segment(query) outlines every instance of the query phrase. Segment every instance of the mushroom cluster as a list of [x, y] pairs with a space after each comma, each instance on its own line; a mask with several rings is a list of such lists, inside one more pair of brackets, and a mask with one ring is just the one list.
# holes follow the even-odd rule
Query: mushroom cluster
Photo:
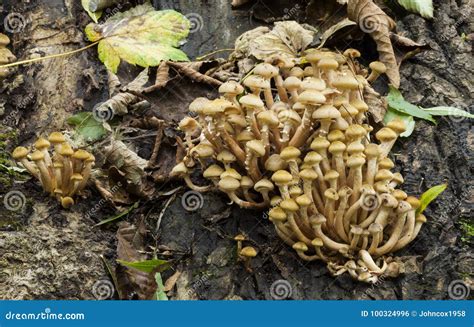
[[[16, 61], [16, 58], [10, 50], [6, 47], [10, 42], [10, 40], [7, 35], [0, 33], [0, 65], [8, 64], [13, 62]], [[6, 78], [12, 72], [7, 68], [0, 68], [0, 80]]]
[[[188, 108], [195, 115], [182, 120], [178, 126], [185, 136], [186, 154], [182, 162], [174, 167], [171, 175], [183, 178], [191, 189], [201, 192], [214, 188], [226, 193], [231, 200], [243, 208], [270, 209], [269, 216], [279, 237], [296, 251], [299, 257], [306, 261], [320, 260], [325, 261], [331, 274], [337, 275], [347, 272], [357, 280], [373, 283], [382, 275], [397, 276], [403, 268], [401, 263], [387, 255], [404, 247], [416, 237], [426, 218], [415, 213], [421, 202], [397, 188], [403, 181], [401, 174], [390, 172], [394, 165], [388, 155], [398, 136], [405, 131], [404, 123], [396, 119], [375, 133], [376, 142], [371, 138], [372, 127], [366, 123], [366, 114], [369, 108], [364, 99], [364, 88], [385, 72], [385, 66], [379, 62], [370, 63], [370, 76], [354, 60], [361, 54], [351, 48], [342, 54], [312, 49], [302, 58], [289, 59], [275, 56], [257, 65], [242, 83], [228, 81], [219, 88], [222, 97], [212, 100], [197, 97]], [[210, 185], [198, 186], [191, 179], [191, 173], [199, 164], [203, 177], [210, 180]]]
[[[32, 175], [39, 180], [45, 192], [58, 199], [64, 208], [70, 208], [74, 203], [74, 196], [84, 189], [90, 176], [92, 168], [95, 162], [94, 156], [85, 150], [73, 150], [72, 146], [67, 142], [63, 134], [59, 132], [54, 132], [49, 135], [48, 139], [40, 138], [34, 143], [34, 150], [30, 155], [30, 151], [25, 147], [18, 147], [14, 150], [12, 155], [13, 159], [22, 164], [25, 169]], [[48, 152], [52, 147], [52, 153]]]

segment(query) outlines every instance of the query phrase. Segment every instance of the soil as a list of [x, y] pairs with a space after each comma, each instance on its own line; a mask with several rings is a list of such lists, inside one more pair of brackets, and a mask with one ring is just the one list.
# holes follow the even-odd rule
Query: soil
[[[181, 274], [168, 296], [172, 299], [271, 299], [270, 288], [277, 280], [286, 280], [291, 286], [291, 299], [448, 299], [447, 286], [454, 280], [472, 281], [474, 262], [472, 237], [464, 227], [473, 225], [474, 201], [474, 184], [472, 177], [474, 166], [474, 130], [472, 119], [440, 118], [437, 125], [418, 120], [414, 133], [408, 138], [398, 141], [391, 157], [405, 178], [404, 189], [408, 194], [419, 195], [431, 186], [448, 182], [448, 189], [425, 211], [428, 219], [416, 241], [398, 253], [406, 263], [406, 273], [398, 278], [381, 280], [377, 285], [360, 284], [346, 275], [331, 277], [323, 263], [304, 263], [278, 238], [264, 212], [247, 211], [227, 204], [228, 199], [217, 193], [205, 194], [197, 210], [191, 210], [183, 203], [184, 191], [166, 206], [166, 199], [143, 203], [124, 218], [132, 224], [145, 217], [151, 236], [147, 245], [173, 264], [163, 275], [164, 281], [178, 270]], [[114, 208], [102, 202], [97, 191], [91, 190], [87, 201], [82, 201], [70, 211], [61, 210], [57, 203], [43, 194], [38, 184], [0, 170], [0, 201], [9, 191], [19, 191], [26, 195], [25, 205], [15, 213], [0, 205], [0, 299], [94, 299], [93, 285], [99, 280], [110, 278], [101, 256], [109, 263], [116, 262], [116, 223], [94, 228], [97, 222], [114, 215]], [[91, 110], [94, 104], [107, 98], [107, 76], [94, 48], [76, 55], [54, 59], [19, 68], [15, 76], [22, 76], [23, 82], [9, 94], [1, 86], [0, 103], [6, 103], [0, 121], [0, 164], [17, 144], [30, 144], [37, 136], [64, 128], [66, 118], [78, 111]], [[435, 17], [432, 21], [395, 9], [398, 31], [415, 41], [427, 44], [432, 48], [404, 62], [401, 67], [401, 90], [407, 100], [425, 107], [448, 105], [460, 107], [473, 113], [474, 75], [472, 41], [461, 36], [473, 33], [473, 15], [463, 15], [469, 8], [469, 0], [447, 1], [435, 0]], [[196, 14], [202, 19], [202, 26], [192, 33], [183, 49], [193, 58], [220, 49], [232, 48], [236, 37], [247, 30], [287, 15], [300, 22], [313, 23], [305, 20], [306, 1], [254, 1], [233, 11], [228, 0], [206, 1], [168, 1], [154, 0], [156, 9], [172, 8], [187, 15]], [[7, 0], [3, 4], [3, 17], [9, 12], [17, 12], [27, 17], [27, 24], [21, 32], [9, 35], [12, 39], [12, 50], [20, 58], [64, 52], [86, 45], [82, 30], [89, 20], [76, 1], [32, 1], [27, 5]], [[249, 243], [258, 249], [258, 256], [251, 261], [252, 272], [248, 272], [237, 258], [234, 236], [240, 232], [248, 235]], [[214, 88], [196, 87], [185, 99], [212, 94]], [[370, 40], [366, 38], [351, 46], [371, 47]], [[135, 73], [133, 69], [121, 67], [121, 75]], [[97, 204], [100, 210], [90, 216], [90, 209]], [[159, 117], [164, 111], [155, 105], [153, 109]], [[173, 184], [156, 185], [161, 189], [171, 189]], [[166, 208], [162, 217], [157, 213]]]

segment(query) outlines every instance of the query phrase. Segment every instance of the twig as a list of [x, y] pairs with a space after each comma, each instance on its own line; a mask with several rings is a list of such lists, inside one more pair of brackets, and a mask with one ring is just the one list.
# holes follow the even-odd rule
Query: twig
[[223, 82], [209, 76], [207, 76], [193, 69], [192, 69], [186, 64], [174, 62], [168, 62], [168, 66], [169, 65], [175, 68], [181, 73], [186, 76], [195, 81], [207, 84], [214, 86], [219, 86], [223, 84]]

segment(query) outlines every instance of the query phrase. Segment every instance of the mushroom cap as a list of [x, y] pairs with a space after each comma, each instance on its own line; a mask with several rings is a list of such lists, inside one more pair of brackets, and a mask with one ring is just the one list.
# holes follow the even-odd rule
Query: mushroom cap
[[245, 241], [246, 239], [245, 235], [241, 234], [239, 234], [235, 236], [234, 239], [236, 241]]
[[275, 128], [278, 127], [279, 123], [278, 117], [276, 113], [274, 111], [270, 110], [266, 110], [261, 112], [257, 115], [258, 122], [262, 125], [267, 125], [271, 128]]
[[367, 133], [367, 132], [364, 127], [358, 124], [353, 124], [349, 126], [345, 132], [346, 138], [353, 139], [360, 138], [364, 137]]
[[224, 113], [226, 108], [234, 106], [233, 105], [233, 103], [225, 99], [221, 98], [217, 98], [207, 103], [208, 104], [204, 107], [203, 112], [206, 115], [213, 116], [215, 115]]
[[83, 176], [79, 173], [75, 173], [73, 174], [72, 174], [71, 178], [70, 176], [71, 181], [81, 181], [83, 180]]
[[312, 165], [317, 164], [323, 160], [322, 156], [318, 153], [314, 151], [310, 151], [312, 152], [308, 152], [304, 159], [304, 162]]
[[336, 59], [329, 57], [324, 57], [320, 59], [317, 64], [317, 67], [324, 70], [334, 70], [338, 68], [339, 66], [339, 64]]
[[341, 114], [341, 116], [345, 118], [350, 117], [355, 117], [359, 112], [356, 108], [349, 103], [343, 103], [339, 108], [339, 110]]
[[310, 221], [311, 225], [320, 225], [326, 222], [328, 220], [321, 214], [316, 214], [310, 217]]
[[337, 95], [333, 100], [333, 105], [336, 107], [340, 107], [341, 105], [349, 103], [346, 96], [342, 95]]
[[[323, 91], [326, 89], [326, 85], [325, 81], [319, 78], [311, 77], [307, 77], [302, 81], [300, 86], [303, 91], [307, 91], [311, 90], [316, 91]], [[322, 104], [325, 100], [325, 99], [321, 102]]]
[[254, 189], [258, 192], [260, 193], [263, 191], [271, 191], [275, 188], [274, 187], [273, 183], [269, 180], [265, 178], [264, 178], [255, 183]]
[[366, 145], [364, 152], [368, 159], [373, 158], [377, 158], [380, 154], [380, 150], [378, 145], [373, 143], [369, 143], [371, 144]]
[[242, 177], [236, 170], [232, 168], [229, 168], [225, 170], [220, 176], [222, 178], [230, 177], [237, 180], [241, 180], [242, 178]]
[[9, 44], [10, 42], [10, 40], [7, 35], [0, 33], [0, 44], [1, 46], [5, 46]]
[[379, 61], [374, 61], [369, 64], [370, 69], [377, 72], [377, 73], [382, 74], [386, 72], [387, 70], [387, 68], [385, 64]]
[[396, 118], [387, 123], [387, 125], [386, 126], [394, 131], [395, 133], [400, 134], [406, 131], [406, 126], [404, 122], [400, 119]]
[[355, 235], [362, 235], [362, 234], [364, 230], [362, 227], [356, 225], [352, 225], [351, 228], [350, 232]]
[[313, 114], [312, 117], [313, 119], [328, 120], [336, 119], [341, 117], [341, 113], [334, 106], [328, 104], [324, 105], [323, 105], [316, 110]]
[[336, 129], [330, 131], [327, 136], [328, 141], [332, 142], [337, 141], [344, 141], [345, 139], [344, 131], [343, 133], [342, 130]]
[[339, 141], [335, 141], [331, 143], [328, 149], [329, 152], [333, 154], [338, 154], [338, 153], [342, 154], [346, 149], [346, 145], [343, 142]]
[[300, 79], [294, 76], [288, 76], [284, 81], [283, 86], [287, 89], [291, 91], [291, 90], [298, 89], [302, 83]]
[[357, 109], [359, 113], [363, 113], [368, 111], [369, 109], [368, 105], [362, 100], [360, 99], [355, 99], [350, 102], [350, 103], [353, 107]]
[[350, 75], [341, 75], [334, 79], [334, 80], [332, 84], [335, 88], [342, 90], [353, 90], [358, 89], [359, 85], [359, 84], [358, 80], [354, 77]]
[[273, 174], [271, 178], [274, 183], [278, 185], [280, 184], [283, 185], [290, 183], [293, 179], [292, 175], [287, 171], [285, 170], [278, 170]]
[[392, 173], [387, 169], [381, 169], [376, 173], [375, 178], [375, 180], [376, 182], [381, 181], [387, 181], [392, 179], [393, 177], [393, 173]]
[[341, 187], [338, 192], [339, 197], [344, 197], [348, 196], [352, 194], [352, 189], [348, 186], [347, 185], [342, 187]]
[[254, 89], [267, 89], [271, 87], [270, 82], [270, 81], [258, 75], [249, 75], [243, 82], [244, 85], [249, 88], [253, 90]]
[[257, 96], [253, 94], [248, 94], [243, 96], [239, 99], [240, 105], [241, 103], [244, 107], [253, 108], [260, 108], [264, 107], [264, 104], [262, 100]]
[[27, 148], [25, 147], [20, 146], [16, 148], [15, 148], [12, 154], [13, 159], [18, 160], [22, 160], [20, 159], [26, 158], [29, 152]]
[[254, 182], [253, 181], [250, 177], [246, 176], [243, 176], [241, 179], [240, 184], [243, 190], [244, 189], [249, 189], [253, 187], [254, 186]]
[[321, 238], [316, 238], [312, 240], [311, 244], [316, 247], [322, 247], [324, 244]]
[[211, 145], [207, 144], [200, 143], [191, 150], [191, 154], [194, 154], [195, 152], [196, 156], [197, 156], [201, 158], [207, 158], [213, 156], [215, 151]]
[[338, 178], [339, 178], [339, 173], [335, 170], [329, 170], [324, 176], [324, 180], [327, 181], [334, 180]]
[[279, 73], [279, 69], [272, 65], [268, 63], [261, 63], [256, 65], [253, 71], [254, 74], [259, 75], [267, 79], [277, 76]]
[[57, 188], [56, 187], [53, 191], [54, 194], [57, 195], [62, 196], [63, 192], [61, 189]]
[[218, 165], [216, 164], [211, 164], [203, 173], [203, 177], [206, 178], [218, 178], [224, 171], [224, 169]]
[[281, 158], [282, 157], [278, 154], [273, 154], [266, 160], [265, 165], [265, 169], [269, 171], [273, 171], [274, 172], [278, 170], [282, 170], [286, 168], [287, 166], [287, 162]]
[[31, 155], [31, 159], [36, 162], [39, 161], [44, 160], [45, 155], [44, 154], [44, 153], [38, 150], [34, 151]]
[[244, 247], [240, 252], [240, 255], [248, 258], [252, 258], [256, 256], [257, 255], [257, 251], [252, 247], [250, 246], [246, 246], [248, 247]]
[[59, 154], [62, 156], [66, 157], [70, 157], [74, 154], [74, 150], [72, 148], [69, 143], [63, 143], [60, 148], [59, 150]]
[[291, 212], [296, 212], [299, 208], [299, 207], [295, 200], [290, 198], [291, 199], [287, 199], [283, 200], [280, 204], [280, 207], [285, 210]]
[[404, 180], [404, 179], [401, 173], [397, 172], [395, 173], [394, 173], [391, 181], [397, 183], [397, 185], [403, 184]]
[[220, 190], [227, 193], [236, 191], [236, 190], [240, 188], [240, 184], [239, 180], [236, 179], [231, 177], [225, 177], [221, 178], [218, 184]]
[[293, 125], [297, 125], [301, 123], [301, 118], [299, 114], [296, 111], [289, 109], [285, 110], [284, 110], [278, 113], [278, 117], [281, 122], [285, 123], [287, 122]]
[[312, 204], [311, 198], [305, 194], [301, 195], [296, 198], [297, 205], [305, 207], [308, 206]]
[[426, 216], [422, 214], [418, 214], [416, 217], [416, 222], [420, 222], [425, 223], [427, 222], [427, 220]]
[[282, 200], [281, 196], [275, 195], [270, 199], [270, 205], [273, 207], [275, 207], [279, 205], [279, 204]]
[[408, 197], [407, 193], [402, 190], [398, 189], [397, 189], [393, 191], [392, 194], [396, 199], [400, 201], [400, 200], [404, 200]]
[[312, 142], [310, 146], [312, 150], [316, 151], [320, 150], [324, 150], [328, 148], [330, 146], [330, 142], [324, 137], [321, 136], [317, 137], [312, 141]]
[[180, 121], [179, 125], [179, 129], [186, 132], [186, 131], [190, 131], [191, 132], [195, 130], [199, 127], [199, 124], [194, 118], [187, 116]]
[[375, 135], [378, 141], [379, 140], [381, 142], [387, 142], [395, 140], [398, 136], [397, 133], [390, 128], [386, 127], [382, 127]]
[[287, 220], [287, 215], [285, 211], [281, 208], [277, 206], [269, 210], [269, 219], [272, 221], [278, 221], [283, 222]]
[[53, 132], [49, 135], [48, 139], [50, 143], [55, 144], [60, 144], [66, 141], [66, 140], [64, 136], [61, 132]]
[[357, 49], [351, 48], [349, 48], [344, 51], [343, 55], [350, 58], [358, 58], [362, 55], [361, 54]]
[[308, 251], [308, 249], [307, 245], [303, 242], [297, 242], [292, 246], [295, 251], [300, 252], [298, 251], [304, 252]]
[[231, 115], [227, 116], [226, 120], [233, 125], [237, 126], [242, 128], [247, 126], [247, 124], [246, 120], [242, 115], [238, 114], [229, 114]]
[[368, 231], [372, 234], [378, 233], [383, 231], [383, 226], [381, 224], [377, 223], [373, 222], [375, 223], [370, 224], [368, 228]]
[[210, 100], [204, 97], [198, 97], [191, 102], [189, 106], [189, 111], [199, 113], [197, 114], [202, 114], [203, 110], [207, 105], [210, 101]]
[[349, 127], [349, 125], [345, 119], [341, 117], [339, 117], [334, 120], [331, 126], [331, 129], [337, 130], [344, 131]]
[[272, 105], [271, 110], [277, 113], [278, 114], [282, 111], [289, 109], [291, 107], [286, 103], [281, 101], [277, 101]]
[[381, 182], [376, 182], [374, 185], [374, 189], [379, 193], [389, 193], [391, 191], [388, 185], [385, 181], [379, 181]]
[[394, 167], [394, 163], [393, 162], [390, 158], [386, 157], [387, 158], [384, 158], [378, 162], [378, 168], [381, 169], [392, 169]]
[[393, 208], [397, 207], [398, 203], [398, 201], [395, 197], [388, 193], [384, 193], [380, 195], [381, 205], [387, 207]]
[[317, 173], [311, 168], [305, 168], [307, 169], [303, 169], [299, 172], [299, 176], [304, 180], [307, 180], [312, 181], [317, 179], [318, 177]]
[[403, 214], [413, 209], [409, 202], [403, 200], [398, 203], [398, 206], [396, 211], [400, 214]]
[[85, 162], [95, 162], [95, 156], [93, 154], [89, 153], [89, 156], [86, 160], [85, 158]]
[[246, 130], [245, 129], [236, 136], [236, 140], [240, 142], [247, 142], [255, 139], [255, 138], [254, 134], [250, 131]]
[[259, 157], [264, 156], [266, 152], [265, 146], [261, 140], [251, 140], [246, 143], [246, 147], [254, 156]]
[[298, 102], [299, 102], [305, 105], [317, 106], [326, 102], [326, 97], [320, 92], [316, 90], [306, 90], [301, 93], [298, 97]]
[[170, 176], [174, 177], [177, 176], [182, 176], [188, 174], [189, 171], [184, 162], [181, 162], [174, 166], [170, 173]]
[[347, 147], [347, 148], [346, 152], [351, 155], [354, 154], [359, 154], [365, 151], [365, 146], [359, 141], [353, 141], [355, 142], [351, 142]]
[[75, 159], [80, 160], [84, 160], [82, 161], [89, 159], [90, 155], [90, 153], [84, 150], [80, 149], [76, 151], [75, 151], [73, 155], [71, 156]]
[[328, 188], [324, 193], [325, 198], [336, 201], [340, 198], [339, 197], [337, 190], [333, 188]]
[[289, 192], [290, 196], [293, 198], [295, 198], [303, 194], [303, 191], [298, 185], [294, 185], [290, 187]]
[[408, 196], [405, 201], [409, 203], [413, 209], [418, 209], [421, 205], [421, 204], [420, 200], [415, 197], [411, 196]]
[[360, 155], [356, 154], [353, 155], [352, 155], [347, 159], [346, 163], [349, 168], [355, 168], [360, 167], [365, 164], [366, 161], [365, 158]]
[[303, 78], [304, 76], [304, 70], [300, 67], [296, 66], [292, 68], [291, 69], [289, 75], [292, 76], [299, 78]]
[[217, 160], [225, 164], [231, 163], [236, 161], [236, 159], [235, 155], [231, 152], [227, 150], [222, 150], [217, 156]]
[[70, 197], [62, 197], [61, 200], [61, 204], [63, 207], [63, 208], [67, 209], [74, 205], [74, 200]]
[[281, 151], [280, 156], [282, 159], [288, 161], [297, 159], [301, 155], [301, 151], [297, 148], [293, 146], [287, 146]]
[[305, 77], [313, 77], [315, 75], [314, 72], [313, 68], [312, 66], [308, 66], [306, 67], [305, 67], [303, 72]]
[[306, 110], [306, 106], [300, 102], [295, 102], [292, 107], [293, 110], [300, 114], [301, 114]]
[[227, 81], [220, 86], [218, 90], [219, 93], [223, 93], [235, 95], [238, 95], [244, 92], [244, 89], [242, 85], [235, 81]]
[[45, 149], [50, 147], [50, 142], [44, 138], [40, 137], [34, 144], [36, 149], [39, 150]]

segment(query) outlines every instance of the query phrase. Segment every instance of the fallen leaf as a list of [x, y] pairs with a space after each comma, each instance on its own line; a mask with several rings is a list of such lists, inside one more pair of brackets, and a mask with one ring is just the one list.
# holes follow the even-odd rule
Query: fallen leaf
[[168, 263], [166, 260], [154, 259], [141, 261], [131, 262], [126, 261], [118, 259], [117, 258], [117, 262], [127, 267], [136, 269], [143, 272], [148, 273], [156, 272], [159, 268], [162, 271], [168, 267], [169, 267]]
[[238, 59], [242, 59], [248, 57], [249, 52], [249, 48], [251, 41], [257, 38], [270, 32], [269, 28], [265, 26], [261, 26], [254, 29], [245, 32], [236, 39], [234, 48], [235, 48], [234, 52], [230, 54], [230, 59], [233, 60]]
[[352, 26], [357, 25], [356, 23], [347, 18], [344, 18], [343, 20], [339, 22], [332, 26], [323, 33], [320, 38], [321, 42], [318, 47], [318, 48], [322, 48], [327, 41], [328, 40], [337, 32], [349, 26]]
[[98, 23], [98, 21], [102, 15], [102, 11], [95, 11], [95, 12], [90, 9], [90, 4], [92, 0], [81, 0], [82, 7], [84, 8], [84, 9], [95, 23]]
[[146, 67], [151, 66], [158, 66], [162, 60], [188, 61], [186, 54], [177, 48], [182, 40], [186, 38], [190, 29], [190, 22], [181, 14], [172, 10], [155, 11], [152, 5], [147, 3], [123, 13], [118, 13], [110, 18], [103, 24], [88, 24], [85, 30], [87, 36], [91, 42], [99, 41], [98, 50], [99, 58], [111, 72], [116, 72], [122, 59], [132, 64]]
[[109, 164], [114, 166], [125, 174], [124, 178], [125, 177], [129, 183], [136, 185], [140, 185], [142, 181], [142, 177], [146, 174], [144, 171], [148, 164], [148, 161], [140, 157], [133, 151], [128, 148], [126, 144], [121, 141], [116, 140], [112, 140], [110, 145], [106, 146], [103, 151], [107, 161]]
[[263, 60], [273, 55], [279, 55], [291, 58], [295, 57], [308, 46], [312, 43], [315, 33], [315, 31], [304, 28], [303, 26], [294, 21], [285, 21], [283, 22], [276, 22], [274, 28], [268, 33], [266, 33], [254, 39], [250, 40], [249, 45], [249, 55], [253, 56], [259, 60]]
[[0, 65], [7, 64], [16, 61], [16, 57], [13, 54], [8, 48], [4, 47], [0, 47]]
[[424, 109], [424, 110], [434, 116], [456, 116], [461, 117], [474, 118], [474, 114], [472, 114], [464, 110], [453, 107], [445, 106], [437, 106], [439, 107], [425, 108]]
[[407, 137], [411, 135], [414, 130], [415, 124], [415, 122], [412, 116], [404, 114], [390, 108], [388, 108], [384, 118], [384, 123], [385, 125], [391, 121], [395, 119], [397, 119], [401, 120], [405, 123], [406, 131], [399, 135], [402, 137]]
[[178, 279], [181, 275], [182, 274], [180, 271], [176, 271], [172, 276], [167, 279], [164, 285], [164, 291], [167, 292], [173, 289]]
[[167, 301], [168, 301], [168, 298], [164, 290], [163, 282], [162, 280], [161, 273], [156, 273], [155, 276], [155, 280], [157, 287], [155, 294], [155, 296], [156, 300]]
[[400, 75], [398, 66], [390, 38], [390, 32], [395, 26], [395, 22], [388, 16], [371, 0], [350, 0], [347, 5], [349, 19], [350, 19], [356, 22], [361, 30], [371, 36], [377, 44], [377, 49], [379, 53], [379, 60], [385, 64], [387, 68], [386, 74], [391, 84], [398, 88], [400, 84]]
[[421, 16], [425, 18], [432, 19], [433, 17], [433, 5], [432, 0], [397, 0], [399, 4], [407, 10], [416, 13], [420, 14]]
[[421, 205], [420, 206], [417, 210], [417, 214], [421, 214], [432, 201], [434, 200], [447, 188], [447, 184], [443, 184], [432, 187], [423, 193], [420, 198]]
[[372, 116], [375, 122], [378, 123], [382, 122], [387, 111], [387, 103], [385, 98], [380, 96], [380, 94], [373, 89], [370, 85], [365, 85], [364, 90], [364, 99], [367, 104], [369, 108], [369, 112]]
[[89, 112], [81, 112], [77, 114], [68, 118], [67, 121], [68, 124], [75, 126], [75, 131], [87, 141], [95, 141], [99, 140], [104, 137], [107, 133], [106, 129], [103, 125], [103, 123], [94, 118], [93, 114]]
[[402, 35], [391, 32], [390, 36], [393, 46], [396, 59], [399, 66], [404, 61], [412, 57], [421, 52], [426, 50], [430, 50], [432, 48], [428, 44], [422, 43], [418, 43]]
[[389, 92], [387, 96], [388, 106], [392, 109], [402, 113], [407, 114], [411, 116], [423, 119], [436, 123], [431, 114], [420, 107], [412, 104], [406, 101], [398, 89], [390, 85], [389, 88]]
[[93, 227], [97, 227], [117, 220], [127, 215], [132, 211], [138, 207], [139, 202], [136, 202], [134, 205], [120, 213], [116, 215], [109, 218], [105, 219], [93, 226]]

